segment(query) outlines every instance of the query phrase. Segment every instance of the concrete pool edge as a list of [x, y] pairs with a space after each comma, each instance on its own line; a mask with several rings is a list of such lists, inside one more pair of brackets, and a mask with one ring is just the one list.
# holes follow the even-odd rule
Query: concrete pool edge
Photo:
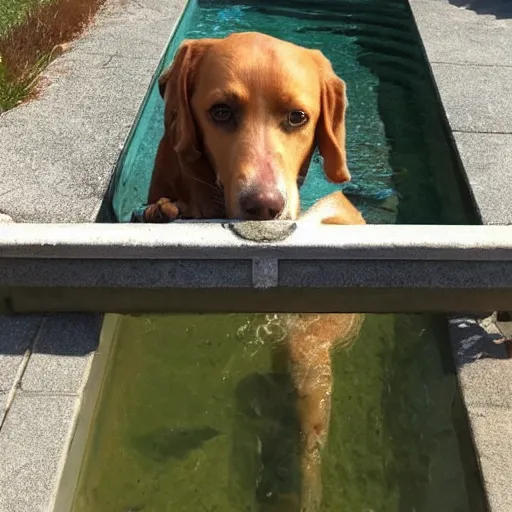
[[[512, 301], [512, 244], [512, 226], [317, 226], [312, 231], [309, 224], [298, 221], [286, 238], [266, 243], [251, 241], [248, 237], [269, 239], [280, 235], [280, 230], [266, 231], [266, 223], [236, 223], [238, 233], [250, 224], [243, 239], [233, 232], [229, 223], [195, 223], [193, 230], [188, 223], [148, 226], [137, 224], [96, 224], [78, 225], [6, 225], [0, 238], [0, 276], [4, 310], [14, 312], [110, 311], [119, 313], [140, 312], [248, 312], [277, 311], [386, 313], [390, 312], [487, 311], [506, 309]], [[289, 223], [282, 227], [288, 235]]]
[[[408, 0], [418, 29], [455, 146], [479, 215], [485, 225], [512, 224], [510, 205], [511, 191], [507, 173], [512, 164], [512, 125], [502, 121], [512, 109], [512, 103], [506, 84], [512, 73], [512, 61], [504, 49], [512, 43], [512, 19], [506, 15], [499, 19], [499, 3], [491, 3], [481, 12], [468, 6], [459, 8], [444, 0]], [[512, 508], [512, 494], [506, 474], [512, 471], [512, 443], [508, 434], [512, 423], [512, 410], [509, 398], [512, 379], [512, 361], [507, 358], [504, 344], [496, 345], [496, 340], [505, 338], [493, 319], [463, 316], [450, 319], [450, 335], [460, 386], [470, 425], [490, 512], [509, 512]], [[464, 83], [464, 93], [459, 87]]]
[[94, 356], [90, 369], [81, 404], [80, 413], [77, 419], [70, 447], [63, 469], [58, 490], [55, 499], [53, 512], [67, 512], [71, 510], [77, 486], [79, 482], [81, 468], [84, 461], [84, 452], [95, 413], [98, 399], [100, 395], [106, 374], [106, 369], [118, 326], [119, 316], [114, 314], [105, 314], [103, 322], [97, 351]]

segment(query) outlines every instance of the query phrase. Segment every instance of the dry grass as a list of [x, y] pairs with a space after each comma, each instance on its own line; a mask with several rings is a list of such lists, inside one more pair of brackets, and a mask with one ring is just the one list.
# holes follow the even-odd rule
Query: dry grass
[[40, 72], [52, 57], [52, 50], [58, 45], [75, 39], [83, 32], [105, 0], [51, 0], [44, 3], [36, 4], [27, 14], [22, 22], [12, 27], [4, 35], [0, 34], [0, 113], [5, 110], [14, 106], [22, 100], [32, 89]]

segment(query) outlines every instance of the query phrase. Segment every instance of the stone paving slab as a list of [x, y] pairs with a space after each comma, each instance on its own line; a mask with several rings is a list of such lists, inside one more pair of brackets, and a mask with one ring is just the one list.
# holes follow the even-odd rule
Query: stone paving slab
[[512, 67], [477, 66], [431, 63], [432, 68], [442, 101], [451, 127], [453, 131], [496, 133], [512, 133]]
[[[471, 184], [471, 189], [484, 224], [512, 224], [512, 210], [511, 206], [512, 190], [512, 153], [512, 134], [488, 134], [455, 132], [454, 136], [460, 156], [463, 162], [468, 179]], [[512, 109], [509, 114], [512, 118]]]
[[465, 393], [465, 402], [467, 406], [487, 406], [512, 409], [512, 360], [508, 359], [504, 360], [486, 359], [485, 358], [459, 368], [459, 376], [462, 388]]
[[510, 483], [510, 476], [512, 472], [512, 409], [500, 407], [482, 407], [470, 406], [468, 411], [478, 455], [489, 505], [492, 512], [510, 512], [512, 501], [512, 487]]
[[512, 52], [510, 48], [512, 37], [512, 18], [498, 21], [491, 15], [481, 15], [470, 9], [460, 8], [445, 0], [421, 0], [412, 2], [412, 8], [415, 20], [420, 31], [430, 62], [469, 64], [489, 66], [512, 66]]
[[64, 463], [80, 398], [76, 396], [47, 396], [19, 394], [11, 407], [0, 433], [0, 512], [49, 512], [52, 508], [61, 468]]
[[[106, 19], [95, 26], [94, 37], [80, 39], [74, 44], [73, 57], [98, 54], [112, 59], [112, 63], [117, 59], [124, 59], [132, 64], [132, 68], [135, 73], [144, 62], [153, 64], [152, 71], [154, 72], [158, 61], [161, 55], [178, 14], [172, 10], [164, 15], [150, 11], [148, 16], [147, 10], [140, 10], [133, 11], [131, 23], [134, 29], [130, 37], [126, 37], [126, 26], [120, 24], [117, 16]], [[162, 45], [155, 44], [155, 35], [165, 43]], [[123, 16], [131, 12], [124, 11]]]
[[[89, 91], [84, 83], [78, 81], [65, 87], [66, 78], [52, 86], [40, 101], [24, 105], [0, 117], [0, 140], [6, 141], [8, 149], [0, 162], [0, 175], [2, 182], [3, 195], [0, 199], [0, 208], [18, 222], [36, 219], [41, 222], [93, 221], [103, 197], [120, 149], [136, 113], [136, 106], [142, 99], [144, 90], [149, 84], [149, 77], [132, 72], [129, 84], [110, 79], [113, 72], [109, 69], [96, 69], [90, 72], [100, 82], [110, 81], [109, 90], [96, 84], [98, 90]], [[111, 96], [114, 92], [121, 100], [113, 102]], [[38, 197], [38, 201], [26, 201], [26, 197]], [[7, 166], [17, 169], [15, 173], [7, 171]]]
[[97, 315], [75, 314], [77, 315], [58, 315], [50, 316], [44, 321], [29, 361], [21, 381], [21, 389], [28, 392], [55, 393], [81, 393], [86, 380], [93, 355], [98, 345], [99, 334], [101, 329], [102, 315]]

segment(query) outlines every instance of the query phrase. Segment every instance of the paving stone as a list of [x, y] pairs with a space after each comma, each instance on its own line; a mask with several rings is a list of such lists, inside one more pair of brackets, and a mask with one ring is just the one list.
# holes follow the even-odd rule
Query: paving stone
[[433, 63], [432, 67], [441, 98], [452, 130], [459, 131], [479, 132], [512, 133], [512, 67], [475, 66]]
[[42, 321], [42, 317], [38, 316], [0, 316], [0, 391], [9, 391], [14, 383], [15, 378], [26, 351], [32, 343]]
[[8, 395], [8, 391], [0, 391], [0, 423], [2, 422], [4, 415], [7, 402]]
[[71, 437], [75, 414], [79, 401], [77, 397], [61, 396], [28, 396], [18, 393], [8, 414], [0, 435], [0, 507], [0, 512], [50, 512], [52, 503], [58, 484], [62, 467]]
[[484, 483], [491, 512], [510, 512], [512, 501], [512, 487], [510, 483], [510, 476], [512, 472], [512, 412], [509, 408], [497, 407], [469, 407], [469, 415], [471, 422], [472, 430], [482, 471]]
[[512, 195], [512, 180], [510, 174], [512, 167], [512, 134], [497, 134], [463, 133], [453, 133], [457, 147], [482, 219], [484, 224], [512, 224], [512, 208], [510, 207]]
[[512, 53], [510, 46], [512, 39], [512, 18], [498, 21], [491, 15], [482, 15], [472, 10], [459, 7], [443, 0], [410, 0], [415, 20], [419, 29], [430, 62], [457, 63], [504, 66], [512, 66]]

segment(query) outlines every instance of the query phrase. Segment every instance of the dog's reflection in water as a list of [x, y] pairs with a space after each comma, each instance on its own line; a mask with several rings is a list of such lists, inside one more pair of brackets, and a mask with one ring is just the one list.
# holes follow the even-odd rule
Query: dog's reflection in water
[[[348, 346], [355, 340], [362, 324], [363, 315], [282, 315], [281, 320], [287, 327], [287, 338], [273, 347], [273, 372], [268, 374], [253, 374], [241, 380], [236, 388], [237, 422], [234, 429], [232, 486], [237, 490], [251, 488], [255, 490], [259, 512], [319, 512], [322, 495], [321, 470], [321, 455], [327, 440], [330, 416], [332, 384], [331, 351], [340, 345]], [[326, 325], [331, 325], [332, 332], [326, 332]], [[335, 341], [335, 330], [342, 335]], [[325, 335], [323, 342], [318, 338]]]

